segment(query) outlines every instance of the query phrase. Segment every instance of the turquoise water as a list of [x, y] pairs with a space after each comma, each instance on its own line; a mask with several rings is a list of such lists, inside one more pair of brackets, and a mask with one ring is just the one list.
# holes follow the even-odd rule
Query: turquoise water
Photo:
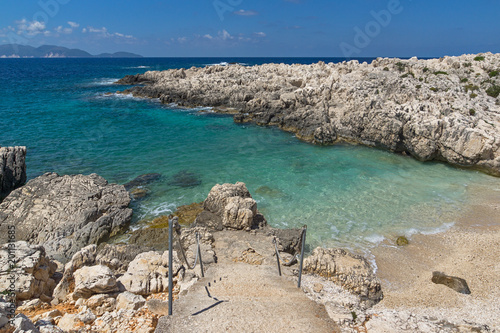
[[[150, 194], [146, 199], [134, 203], [134, 223], [173, 211], [177, 206], [202, 201], [214, 184], [241, 181], [246, 184], [270, 224], [277, 227], [297, 227], [308, 224], [308, 241], [310, 245], [362, 247], [367, 248], [386, 237], [417, 232], [431, 232], [451, 225], [465, 208], [468, 200], [468, 188], [477, 183], [493, 189], [500, 189], [500, 180], [477, 172], [458, 169], [439, 163], [421, 163], [411, 158], [361, 146], [343, 145], [328, 147], [314, 146], [297, 140], [293, 135], [271, 128], [234, 124], [232, 118], [215, 114], [205, 110], [181, 110], [163, 105], [154, 100], [143, 100], [121, 95], [104, 95], [125, 88], [111, 84], [116, 78], [148, 70], [200, 66], [225, 60], [223, 59], [89, 59], [85, 60], [41, 59], [0, 60], [0, 73], [3, 79], [0, 83], [0, 146], [28, 145], [28, 177], [33, 178], [47, 171], [53, 171], [61, 174], [98, 173], [111, 182], [124, 183], [142, 174], [153, 172], [163, 175], [159, 181], [149, 185]], [[170, 184], [175, 174], [183, 171], [193, 173], [202, 181], [200, 185], [185, 188]], [[238, 61], [248, 63], [264, 63], [269, 59], [246, 59]], [[308, 62], [308, 59], [277, 59], [281, 62]]]

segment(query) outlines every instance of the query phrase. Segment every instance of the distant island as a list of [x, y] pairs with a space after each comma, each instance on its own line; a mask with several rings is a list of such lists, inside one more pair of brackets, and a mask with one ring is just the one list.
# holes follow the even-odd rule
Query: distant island
[[43, 45], [36, 48], [31, 46], [16, 44], [8, 44], [4, 45], [0, 45], [0, 58], [140, 58], [143, 56], [127, 52], [104, 53], [97, 55], [92, 55], [85, 51], [78, 49], [70, 49], [65, 47], [52, 45]]

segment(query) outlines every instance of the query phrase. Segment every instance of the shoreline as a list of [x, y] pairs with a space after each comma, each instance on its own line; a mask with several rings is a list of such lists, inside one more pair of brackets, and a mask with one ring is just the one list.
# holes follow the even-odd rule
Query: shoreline
[[[481, 192], [481, 187], [471, 189], [471, 205], [461, 216], [457, 223], [445, 232], [427, 235], [419, 234], [411, 236], [409, 246], [398, 247], [385, 241], [371, 251], [378, 266], [377, 275], [381, 280], [385, 298], [373, 308], [376, 311], [390, 310], [409, 311], [415, 315], [446, 319], [454, 322], [487, 324], [491, 329], [500, 329], [500, 309], [496, 305], [500, 296], [500, 287], [495, 282], [500, 274], [500, 267], [498, 259], [500, 255], [500, 191]], [[448, 275], [460, 277], [466, 280], [472, 293], [468, 295], [460, 294], [445, 286], [431, 283], [432, 271], [441, 271]]]

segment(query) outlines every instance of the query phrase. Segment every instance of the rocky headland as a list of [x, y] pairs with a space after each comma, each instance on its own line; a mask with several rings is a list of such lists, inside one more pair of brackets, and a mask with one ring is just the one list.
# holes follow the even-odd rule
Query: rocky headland
[[136, 86], [119, 93], [131, 93], [136, 97], [159, 98], [162, 103], [190, 107], [212, 107], [217, 112], [233, 114], [235, 122], [251, 122], [260, 125], [271, 125], [295, 133], [298, 138], [318, 144], [333, 144], [341, 142], [358, 143], [408, 154], [422, 161], [436, 160], [445, 161], [454, 165], [479, 169], [493, 175], [500, 176], [500, 54], [487, 53], [427, 60], [378, 58], [370, 64], [353, 61], [334, 64], [321, 62], [310, 65], [267, 64], [249, 67], [237, 65], [155, 71], [125, 77], [116, 83]]

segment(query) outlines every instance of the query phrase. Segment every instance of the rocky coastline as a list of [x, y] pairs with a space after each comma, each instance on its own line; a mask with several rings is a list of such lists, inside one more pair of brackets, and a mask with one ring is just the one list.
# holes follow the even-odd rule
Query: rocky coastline
[[[315, 248], [305, 259], [301, 290], [297, 288], [298, 262], [293, 259], [301, 250], [302, 229], [277, 229], [269, 227], [244, 183], [215, 185], [202, 203], [182, 207], [172, 216], [159, 218], [144, 229], [133, 232], [127, 229], [132, 211], [128, 207], [134, 186], [159, 178], [156, 174], [143, 175], [124, 185], [110, 184], [97, 174], [65, 176], [48, 173], [31, 180], [10, 193], [0, 205], [0, 223], [3, 244], [0, 248], [0, 332], [60, 333], [65, 332], [187, 332], [198, 326], [210, 331], [233, 329], [240, 331], [266, 331], [270, 321], [279, 330], [294, 327], [305, 332], [313, 327], [316, 332], [402, 331], [445, 332], [490, 332], [496, 328], [490, 324], [437, 314], [432, 318], [410, 309], [393, 310], [384, 306], [385, 281], [378, 278], [369, 262], [362, 256], [340, 249]], [[167, 316], [168, 265], [167, 236], [168, 223], [175, 223], [173, 262], [174, 316]], [[430, 280], [425, 283], [442, 283], [440, 292], [459, 293], [451, 289], [455, 283], [466, 284], [465, 280], [440, 273], [441, 282]], [[200, 252], [204, 267], [204, 278], [198, 266], [191, 270], [197, 251], [197, 234], [200, 240]], [[277, 271], [274, 239], [281, 257], [290, 264], [281, 266], [281, 277]], [[119, 233], [129, 233], [129, 243], [108, 241]], [[276, 318], [277, 314], [303, 320], [291, 322]], [[179, 254], [186, 252], [187, 262]], [[476, 294], [475, 284], [471, 289]]]
[[259, 125], [274, 126], [296, 134], [298, 138], [317, 144], [327, 145], [342, 142], [362, 144], [407, 154], [423, 161], [438, 160], [462, 167], [474, 168], [500, 177], [500, 54], [485, 53], [427, 60], [378, 58], [370, 64], [352, 61], [335, 64], [321, 62], [310, 65], [267, 64], [249, 67], [238, 65], [156, 71], [127, 76], [116, 83], [126, 85], [137, 85], [118, 93], [132, 94], [138, 97], [157, 98], [164, 104], [174, 103], [183, 107], [212, 107], [214, 111], [233, 115], [236, 123], [252, 122]]

